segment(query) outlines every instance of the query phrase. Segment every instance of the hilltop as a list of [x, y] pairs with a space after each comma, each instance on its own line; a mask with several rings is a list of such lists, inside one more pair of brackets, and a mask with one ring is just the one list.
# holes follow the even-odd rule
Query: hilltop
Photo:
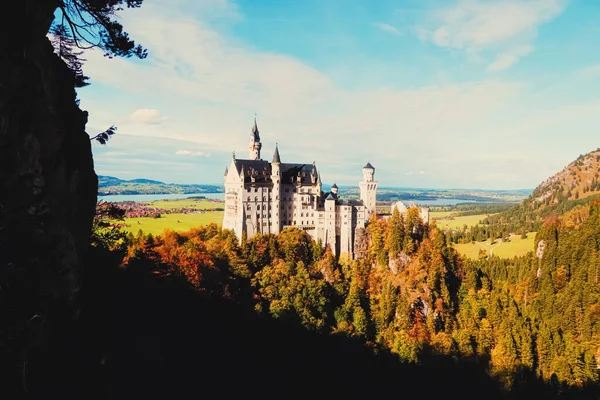
[[223, 187], [218, 185], [190, 184], [184, 184], [166, 183], [154, 180], [138, 178], [139, 179], [125, 180], [110, 176], [98, 176], [98, 196], [113, 195], [155, 194], [190, 194], [213, 193], [223, 193]]
[[566, 201], [582, 199], [600, 194], [600, 147], [596, 150], [584, 155], [580, 155], [577, 159], [555, 175], [542, 182], [533, 192], [527, 202], [530, 207], [543, 209]]
[[553, 214], [564, 216], [569, 220], [575, 218], [572, 222], [576, 224], [582, 223], [582, 218], [577, 215], [585, 215], [590, 203], [594, 200], [600, 198], [600, 148], [579, 157], [562, 170], [544, 181], [533, 191], [531, 195], [518, 205], [500, 213], [487, 218], [482, 221], [487, 227], [487, 237], [503, 237], [512, 233], [521, 234], [538, 231], [545, 219]]

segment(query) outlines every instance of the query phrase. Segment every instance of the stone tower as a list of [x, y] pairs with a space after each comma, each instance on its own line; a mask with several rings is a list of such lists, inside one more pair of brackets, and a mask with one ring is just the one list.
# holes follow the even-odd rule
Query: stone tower
[[360, 198], [363, 202], [366, 208], [366, 218], [368, 219], [370, 215], [376, 212], [376, 194], [378, 182], [374, 181], [374, 177], [375, 169], [369, 162], [363, 168], [363, 180], [359, 182], [360, 192]]
[[281, 211], [281, 202], [280, 198], [281, 194], [281, 162], [277, 144], [276, 145], [271, 166], [271, 179], [273, 184], [271, 209], [274, 213], [271, 221], [272, 225], [271, 233], [278, 234], [281, 229], [281, 216], [278, 215]]
[[249, 146], [248, 144], [249, 155], [248, 160], [260, 160], [260, 153], [262, 146], [260, 140], [259, 131], [257, 126], [256, 117], [255, 117], [253, 126], [250, 137]]

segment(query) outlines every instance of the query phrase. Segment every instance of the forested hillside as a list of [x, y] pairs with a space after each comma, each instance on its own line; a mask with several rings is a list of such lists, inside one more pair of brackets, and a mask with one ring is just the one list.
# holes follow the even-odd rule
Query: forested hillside
[[126, 252], [122, 266], [151, 268], [160, 275], [182, 276], [196, 291], [208, 296], [228, 299], [256, 312], [318, 333], [346, 337], [361, 341], [375, 352], [389, 351], [403, 362], [434, 366], [442, 357], [475, 364], [484, 369], [512, 394], [588, 394], [594, 391], [598, 382], [597, 356], [600, 346], [600, 295], [597, 284], [600, 267], [600, 204], [595, 204], [581, 224], [573, 227], [558, 217], [548, 220], [539, 232], [540, 253], [508, 261], [493, 258], [476, 262], [464, 261], [447, 243], [445, 237], [435, 226], [424, 226], [416, 213], [411, 212], [404, 218], [397, 212], [387, 221], [373, 218], [362, 234], [362, 256], [360, 260], [336, 259], [328, 249], [324, 250], [303, 231], [288, 228], [278, 235], [257, 235], [239, 245], [233, 233], [212, 225], [182, 233], [166, 231], [160, 238], [142, 234], [128, 236], [121, 248]]
[[600, 148], [594, 151], [579, 157], [561, 171], [540, 184], [527, 199], [511, 208], [483, 219], [480, 225], [457, 230], [448, 234], [452, 241], [456, 243], [463, 243], [473, 241], [482, 241], [488, 239], [505, 238], [512, 234], [523, 235], [529, 232], [537, 232], [542, 226], [547, 218], [553, 214], [562, 215], [570, 214], [568, 218], [573, 219], [572, 223], [581, 223], [579, 214], [588, 212], [589, 204], [600, 197]]

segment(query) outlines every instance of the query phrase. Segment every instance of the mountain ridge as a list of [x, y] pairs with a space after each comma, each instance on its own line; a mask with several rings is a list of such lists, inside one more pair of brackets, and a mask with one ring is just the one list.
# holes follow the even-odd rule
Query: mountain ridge
[[214, 193], [224, 193], [223, 187], [218, 185], [194, 184], [183, 184], [169, 183], [143, 178], [137, 178], [130, 180], [125, 180], [111, 176], [98, 175], [98, 196], [115, 195], [155, 194], [191, 194]]

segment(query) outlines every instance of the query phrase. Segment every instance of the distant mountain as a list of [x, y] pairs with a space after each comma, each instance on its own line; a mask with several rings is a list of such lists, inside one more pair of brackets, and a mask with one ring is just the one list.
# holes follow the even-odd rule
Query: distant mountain
[[[565, 216], [573, 223], [577, 224], [577, 215], [585, 215], [584, 209], [588, 209], [590, 202], [600, 198], [600, 148], [579, 157], [562, 170], [544, 181], [520, 204], [501, 213], [489, 217], [483, 222], [500, 227], [509, 232], [528, 232], [537, 231], [541, 226], [546, 218], [552, 215]], [[572, 217], [573, 213], [578, 214]]]
[[98, 192], [98, 196], [113, 195], [155, 194], [191, 194], [214, 193], [220, 193], [224, 192], [223, 186], [215, 185], [187, 184], [180, 184], [168, 183], [147, 179], [140, 178], [129, 180], [124, 180], [110, 176], [98, 176], [98, 181], [99, 185]]
[[555, 175], [542, 182], [533, 192], [528, 200], [528, 205], [534, 208], [543, 208], [550, 207], [571, 200], [576, 200], [583, 199], [600, 194], [600, 147], [596, 150], [584, 155], [580, 155], [577, 159]]

